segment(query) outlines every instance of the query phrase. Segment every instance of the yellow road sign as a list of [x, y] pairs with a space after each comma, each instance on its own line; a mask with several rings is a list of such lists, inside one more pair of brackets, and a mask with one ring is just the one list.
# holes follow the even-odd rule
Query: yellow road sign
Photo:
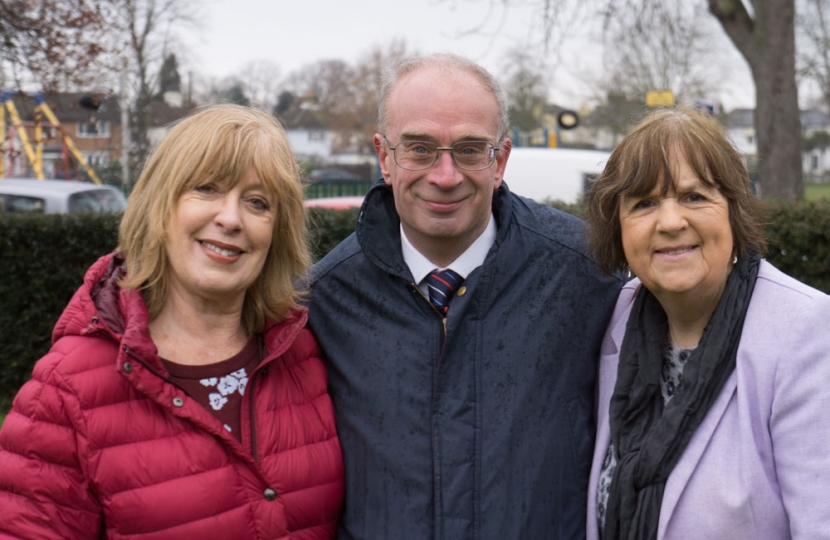
[[665, 90], [663, 91], [648, 91], [646, 94], [646, 105], [651, 108], [662, 107], [670, 107], [675, 105], [675, 98], [673, 92], [669, 90]]

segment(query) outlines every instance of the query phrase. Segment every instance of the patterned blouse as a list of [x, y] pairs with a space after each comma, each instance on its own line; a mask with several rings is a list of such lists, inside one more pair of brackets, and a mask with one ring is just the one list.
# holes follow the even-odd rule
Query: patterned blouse
[[[683, 383], [683, 372], [686, 362], [696, 347], [685, 348], [675, 347], [671, 344], [667, 343], [664, 350], [661, 377], [661, 390], [665, 405], [669, 402], [677, 390]], [[607, 450], [600, 474], [597, 496], [597, 517], [601, 539], [606, 515], [606, 505], [609, 495], [610, 486], [614, 470], [617, 464], [617, 455], [612, 441]]]

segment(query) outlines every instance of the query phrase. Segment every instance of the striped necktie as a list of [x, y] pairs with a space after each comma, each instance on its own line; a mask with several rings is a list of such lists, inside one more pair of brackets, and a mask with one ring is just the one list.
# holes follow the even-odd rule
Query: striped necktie
[[442, 271], [434, 271], [426, 277], [430, 301], [442, 314], [446, 314], [448, 310], [448, 305], [450, 300], [464, 279], [450, 268]]

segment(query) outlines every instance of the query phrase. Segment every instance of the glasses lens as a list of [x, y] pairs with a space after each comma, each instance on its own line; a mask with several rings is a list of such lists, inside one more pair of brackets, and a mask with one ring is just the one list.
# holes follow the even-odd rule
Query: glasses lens
[[456, 164], [459, 168], [471, 170], [476, 170], [486, 168], [491, 164], [494, 156], [493, 147], [488, 141], [461, 141], [454, 144], [452, 152]]
[[[435, 165], [440, 150], [437, 144], [429, 141], [403, 141], [394, 148], [394, 157], [397, 164], [402, 168], [415, 171], [426, 170]], [[452, 146], [452, 157], [455, 164], [459, 169], [474, 171], [487, 168], [494, 162], [495, 150], [491, 143], [484, 141], [459, 141]]]
[[424, 141], [407, 141], [399, 143], [394, 152], [395, 160], [400, 167], [411, 170], [421, 170], [430, 168], [434, 164], [438, 152], [436, 144]]

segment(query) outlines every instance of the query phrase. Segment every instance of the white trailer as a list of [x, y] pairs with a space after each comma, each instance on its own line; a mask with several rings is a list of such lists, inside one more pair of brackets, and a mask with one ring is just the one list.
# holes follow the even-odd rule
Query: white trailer
[[610, 153], [605, 151], [575, 149], [518, 147], [511, 150], [506, 169], [504, 179], [512, 192], [538, 201], [557, 200], [569, 203], [575, 203], [581, 200], [589, 181], [602, 172]]

